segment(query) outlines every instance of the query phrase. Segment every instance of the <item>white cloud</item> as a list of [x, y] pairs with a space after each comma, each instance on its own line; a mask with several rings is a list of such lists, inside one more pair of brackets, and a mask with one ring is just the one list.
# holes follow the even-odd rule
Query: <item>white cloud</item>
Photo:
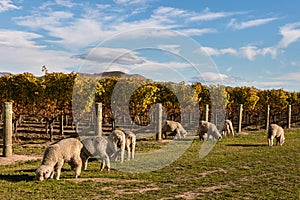
[[291, 73], [286, 73], [281, 76], [274, 78], [275, 80], [290, 81], [299, 81], [300, 79], [300, 72], [293, 72]]
[[276, 20], [279, 19], [274, 17], [275, 18], [271, 18], [257, 19], [243, 22], [239, 22], [241, 23], [236, 22], [236, 19], [232, 19], [227, 26], [232, 28], [238, 30], [244, 29], [256, 26], [260, 26]]
[[126, 65], [130, 65], [141, 64], [145, 62], [145, 60], [137, 55], [137, 53], [133, 51], [129, 51], [128, 49], [114, 48], [106, 48], [103, 47], [99, 48], [95, 48], [90, 50], [86, 53], [81, 55], [73, 56], [76, 58], [92, 61], [99, 64], [102, 63]]
[[177, 31], [185, 34], [189, 36], [199, 36], [209, 33], [215, 33], [216, 31], [215, 29], [205, 28], [201, 29], [191, 28], [186, 28], [188, 29], [177, 30]]
[[68, 53], [60, 51], [52, 51], [43, 49], [26, 47], [20, 47], [13, 46], [9, 47], [0, 45], [0, 55], [6, 55], [0, 57], [0, 71], [8, 71], [12, 73], [19, 73], [28, 72], [32, 73], [36, 75], [42, 75], [41, 69], [43, 65], [47, 66], [49, 72], [68, 72], [73, 71], [67, 68], [74, 68], [80, 64], [80, 61], [69, 57], [71, 56]]
[[224, 18], [235, 15], [243, 14], [246, 12], [212, 12], [207, 8], [202, 12], [200, 13], [196, 13], [187, 20], [192, 21], [206, 21], [215, 20], [219, 19]]
[[225, 74], [218, 73], [214, 72], [204, 72], [199, 75], [192, 78], [192, 82], [200, 82], [208, 84], [227, 84], [234, 83], [236, 80], [234, 78], [230, 77]]
[[164, 50], [168, 52], [171, 52], [175, 54], [179, 54], [180, 52], [180, 45], [174, 44], [175, 45], [169, 44], [171, 45], [158, 45], [158, 48]]
[[0, 13], [3, 12], [10, 10], [22, 9], [20, 8], [22, 7], [17, 6], [14, 4], [13, 4], [11, 0], [0, 0]]
[[261, 55], [262, 56], [268, 55], [268, 54], [272, 56], [272, 58], [275, 58], [277, 54], [277, 49], [273, 47], [268, 47], [260, 49], [258, 47], [250, 45], [243, 47], [240, 48], [240, 54], [248, 59], [248, 60], [253, 61], [256, 57], [257, 56]]
[[276, 47], [271, 47], [261, 48], [261, 49], [256, 46], [250, 45], [239, 48], [238, 50], [232, 48], [228, 48], [218, 49], [210, 47], [202, 47], [196, 51], [198, 52], [205, 55], [212, 56], [216, 56], [228, 54], [228, 55], [241, 56], [246, 57], [248, 60], [253, 61], [258, 56], [262, 56], [271, 55], [272, 59], [276, 58], [278, 49], [274, 48]]
[[40, 13], [35, 14], [31, 16], [18, 17], [14, 18], [18, 25], [26, 26], [34, 29], [39, 28], [48, 29], [48, 27], [55, 26], [61, 26], [63, 21], [64, 20], [71, 19], [73, 16], [73, 14], [69, 12], [59, 11], [55, 11], [53, 12], [48, 12], [43, 15]]
[[147, 2], [150, 0], [146, 1], [148, 0], [115, 0], [113, 1], [117, 4], [128, 4], [126, 5], [131, 4], [142, 4]]
[[48, 10], [50, 9], [54, 6], [60, 6], [64, 7], [69, 8], [69, 9], [79, 5], [80, 5], [82, 4], [75, 3], [70, 0], [57, 0], [53, 1], [47, 1], [42, 4], [39, 8], [45, 10], [43, 9]]
[[42, 38], [42, 36], [34, 33], [19, 31], [0, 30], [0, 46], [14, 47], [19, 48], [19, 47], [26, 48], [39, 48], [42, 46], [38, 46], [33, 40], [35, 39]]
[[291, 44], [299, 40], [300, 38], [300, 22], [296, 23], [294, 23], [283, 25], [285, 26], [280, 27], [280, 33], [283, 37], [281, 41], [279, 42], [278, 47], [281, 48], [286, 48]]
[[235, 49], [231, 48], [218, 49], [210, 47], [204, 47], [206, 46], [202, 47], [198, 50], [201, 54], [205, 54], [209, 56], [215, 56], [222, 55], [226, 54], [237, 55], [237, 51]]

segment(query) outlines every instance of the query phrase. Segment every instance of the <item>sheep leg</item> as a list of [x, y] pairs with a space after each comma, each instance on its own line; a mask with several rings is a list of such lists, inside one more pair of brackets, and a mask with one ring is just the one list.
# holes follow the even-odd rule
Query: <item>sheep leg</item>
[[51, 173], [50, 178], [51, 179], [53, 179], [54, 175], [54, 169]]
[[56, 166], [56, 180], [59, 180], [61, 172], [61, 169], [64, 163], [64, 160], [59, 160]]
[[134, 159], [135, 153], [135, 148], [136, 144], [135, 141], [133, 141], [131, 147], [131, 152], [132, 150], [131, 155], [131, 159]]
[[109, 156], [105, 156], [103, 162], [104, 160], [105, 165], [106, 164], [108, 171], [110, 171], [110, 161]]
[[284, 142], [285, 139], [283, 135], [281, 135], [280, 138], [280, 145], [282, 146]]
[[274, 136], [272, 134], [272, 137], [271, 135], [269, 139], [268, 137], [268, 144], [269, 146], [273, 146], [273, 142]]
[[103, 171], [105, 167], [105, 163], [104, 159], [103, 159], [100, 166], [100, 171]]
[[78, 178], [79, 174], [80, 175], [82, 167], [82, 159], [79, 157], [78, 157], [74, 159], [75, 169], [75, 178]]
[[89, 157], [87, 156], [85, 157], [83, 157], [82, 160], [82, 170], [87, 170], [88, 161]]
[[128, 154], [127, 160], [130, 160], [131, 156], [131, 151], [130, 144], [129, 143], [131, 142], [127, 142], [126, 145], [126, 147]]

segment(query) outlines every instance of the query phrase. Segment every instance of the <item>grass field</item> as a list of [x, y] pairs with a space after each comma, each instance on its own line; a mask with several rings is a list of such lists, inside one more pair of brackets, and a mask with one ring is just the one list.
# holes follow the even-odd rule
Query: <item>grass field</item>
[[[78, 180], [73, 179], [73, 173], [68, 165], [64, 165], [60, 180], [48, 180], [41, 182], [36, 181], [34, 172], [39, 165], [41, 161], [31, 161], [10, 165], [0, 166], [0, 199], [126, 199], [300, 199], [300, 130], [287, 130], [285, 134], [286, 140], [283, 146], [268, 147], [265, 132], [251, 132], [247, 135], [241, 135], [234, 138], [228, 137], [217, 143], [211, 152], [205, 158], [199, 159], [199, 153], [202, 143], [197, 138], [183, 155], [173, 163], [157, 171], [145, 173], [130, 173], [115, 170], [100, 172], [99, 167], [99, 161], [93, 160], [89, 163], [88, 170], [83, 172]], [[14, 151], [19, 154], [42, 154], [45, 147], [33, 147], [16, 145]], [[163, 144], [150, 141], [138, 142], [137, 151], [149, 151], [158, 149]]]

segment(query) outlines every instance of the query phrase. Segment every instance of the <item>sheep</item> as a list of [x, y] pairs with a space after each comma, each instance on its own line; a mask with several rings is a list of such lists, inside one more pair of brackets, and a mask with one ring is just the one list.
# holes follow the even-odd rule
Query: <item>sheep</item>
[[280, 146], [282, 146], [284, 142], [285, 138], [284, 135], [284, 131], [282, 127], [276, 124], [271, 124], [269, 127], [267, 138], [268, 138], [268, 146], [273, 146], [273, 139], [276, 138], [276, 145], [280, 144]]
[[226, 135], [231, 134], [234, 138], [234, 131], [232, 123], [230, 120], [225, 120], [224, 127], [223, 125], [222, 131], [222, 135], [224, 136], [228, 136]]
[[[119, 130], [114, 130], [108, 137], [108, 141], [109, 139], [111, 143], [112, 142], [114, 148], [114, 152], [112, 154], [111, 152], [109, 153], [111, 158], [115, 160], [116, 160], [119, 155], [120, 155], [120, 162], [123, 163], [124, 161], [124, 155], [126, 142], [125, 139], [125, 135], [123, 131]], [[119, 146], [119, 150], [118, 148]]]
[[162, 129], [162, 132], [163, 138], [166, 138], [167, 134], [167, 132], [175, 133], [176, 136], [174, 137], [181, 139], [182, 137], [185, 138], [187, 134], [187, 132], [182, 126], [179, 122], [172, 121], [170, 120], [166, 120], [166, 121]]
[[36, 171], [36, 176], [39, 181], [44, 181], [42, 180], [50, 178], [52, 179], [54, 175], [54, 169], [56, 172], [56, 180], [59, 180], [61, 172], [61, 169], [64, 163], [64, 162], [69, 163], [72, 168], [75, 169], [75, 178], [77, 178], [80, 174], [81, 173], [82, 161], [80, 157], [80, 153], [83, 146], [81, 142], [78, 139], [74, 138], [68, 138], [62, 140], [47, 147], [44, 153], [43, 159], [41, 164]]
[[205, 139], [213, 138], [219, 140], [222, 138], [222, 137], [218, 130], [214, 124], [206, 121], [200, 121], [199, 127], [198, 129], [199, 139], [204, 141], [205, 137], [207, 138]]
[[98, 157], [102, 162], [100, 169], [102, 171], [104, 170], [105, 166], [107, 166], [107, 170], [110, 171], [110, 161], [109, 157], [108, 152], [112, 152], [113, 146], [110, 142], [103, 137], [101, 136], [96, 136], [94, 137], [89, 137], [82, 140], [83, 148], [81, 152], [82, 166], [82, 170], [87, 170], [87, 166], [89, 157], [94, 156], [94, 157]]
[[135, 150], [136, 142], [136, 136], [133, 132], [129, 131], [125, 131], [125, 140], [126, 148], [128, 152], [128, 155], [127, 160], [134, 159]]

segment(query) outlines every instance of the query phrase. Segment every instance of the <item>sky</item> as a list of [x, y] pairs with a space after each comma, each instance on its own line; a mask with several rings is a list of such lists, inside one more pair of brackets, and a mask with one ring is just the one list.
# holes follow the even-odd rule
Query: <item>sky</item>
[[253, 86], [260, 89], [284, 89], [288, 91], [300, 91], [300, 26], [300, 1], [293, 0], [287, 1], [268, 1], [254, 0], [250, 1], [230, 0], [225, 1], [211, 0], [101, 0], [97, 1], [87, 0], [83, 1], [71, 0], [40, 1], [36, 0], [0, 0], [0, 72], [20, 73], [29, 72], [39, 76], [43, 74], [41, 66], [46, 66], [50, 72], [68, 72], [97, 73], [107, 71], [118, 70], [133, 74], [137, 73], [158, 81], [172, 81], [177, 82], [184, 81], [188, 83], [201, 82], [208, 84], [220, 84], [232, 86]]

